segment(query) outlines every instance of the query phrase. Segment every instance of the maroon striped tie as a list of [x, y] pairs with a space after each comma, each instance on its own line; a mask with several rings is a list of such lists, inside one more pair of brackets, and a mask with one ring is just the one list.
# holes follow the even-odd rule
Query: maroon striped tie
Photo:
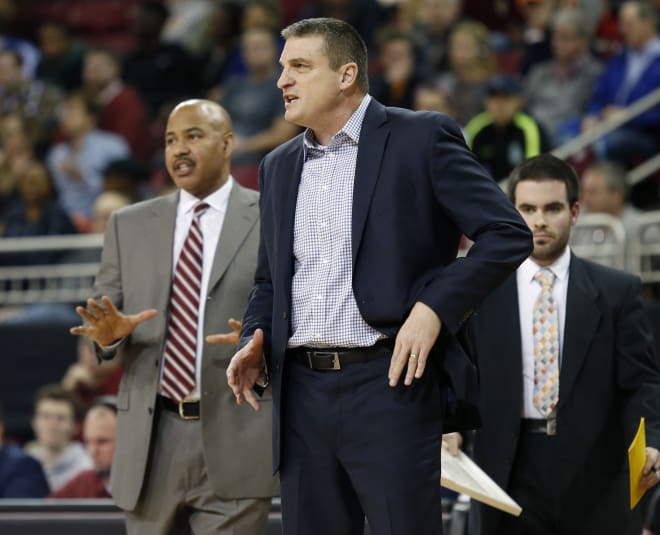
[[161, 384], [162, 392], [175, 401], [180, 403], [195, 387], [195, 371], [199, 307], [202, 275], [203, 241], [199, 218], [210, 205], [200, 202], [195, 207], [192, 221], [175, 269], [171, 293], [169, 322], [165, 350], [165, 358]]

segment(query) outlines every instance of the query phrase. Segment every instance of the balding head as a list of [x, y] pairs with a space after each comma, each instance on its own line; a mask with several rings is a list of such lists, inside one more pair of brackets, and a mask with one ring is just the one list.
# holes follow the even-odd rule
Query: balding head
[[226, 110], [220, 105], [213, 101], [205, 99], [190, 99], [181, 102], [175, 106], [170, 115], [170, 119], [176, 113], [184, 109], [189, 108], [195, 109], [202, 115], [214, 126], [219, 129], [231, 131], [233, 128], [231, 118]]
[[103, 404], [99, 404], [90, 408], [85, 418], [83, 432], [83, 436], [88, 453], [93, 462], [96, 471], [106, 473], [110, 468], [115, 449], [116, 425], [116, 412], [111, 408]]
[[167, 169], [175, 184], [201, 200], [218, 189], [228, 180], [230, 168], [230, 158], [233, 148], [233, 136], [231, 118], [224, 108], [211, 100], [191, 99], [179, 103], [172, 111], [168, 119], [165, 136]]

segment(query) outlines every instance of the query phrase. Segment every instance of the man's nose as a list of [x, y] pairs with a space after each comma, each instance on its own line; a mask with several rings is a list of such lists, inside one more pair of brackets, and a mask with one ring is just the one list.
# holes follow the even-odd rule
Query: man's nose
[[279, 89], [283, 89], [291, 84], [290, 79], [287, 73], [286, 69], [283, 69], [277, 81], [277, 86]]
[[176, 156], [181, 155], [188, 154], [190, 151], [189, 147], [185, 141], [182, 141], [175, 146], [175, 151], [174, 151]]

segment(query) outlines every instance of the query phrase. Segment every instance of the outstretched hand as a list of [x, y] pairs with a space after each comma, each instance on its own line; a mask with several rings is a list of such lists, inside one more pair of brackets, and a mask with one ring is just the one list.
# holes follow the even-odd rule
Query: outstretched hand
[[257, 400], [254, 393], [253, 388], [261, 372], [264, 358], [263, 351], [263, 343], [264, 337], [262, 329], [256, 329], [250, 342], [237, 352], [232, 358], [227, 371], [227, 381], [235, 396], [236, 400], [239, 405], [246, 401], [256, 411], [260, 410], [260, 405]]
[[154, 309], [148, 309], [132, 315], [127, 315], [117, 310], [109, 297], [103, 295], [101, 299], [103, 307], [91, 298], [87, 300], [87, 308], [80, 306], [76, 307], [76, 312], [86, 321], [87, 325], [74, 326], [70, 330], [70, 334], [87, 336], [99, 345], [107, 346], [131, 334], [139, 324], [156, 316], [158, 312]]
[[238, 321], [231, 317], [228, 321], [229, 326], [233, 331], [229, 333], [217, 334], [209, 335], [205, 337], [206, 342], [213, 344], [230, 344], [236, 346], [240, 339], [240, 334], [242, 325], [242, 321]]

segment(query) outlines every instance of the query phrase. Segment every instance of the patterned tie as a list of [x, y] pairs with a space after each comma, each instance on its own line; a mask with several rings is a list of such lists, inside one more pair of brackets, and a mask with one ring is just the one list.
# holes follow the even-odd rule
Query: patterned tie
[[162, 392], [178, 403], [187, 396], [195, 387], [196, 354], [198, 327], [198, 318], [202, 275], [203, 245], [203, 237], [200, 226], [200, 218], [209, 206], [206, 202], [195, 205], [192, 221], [175, 269], [172, 286], [170, 302], [170, 313], [165, 350], [165, 360], [161, 384]]
[[541, 285], [541, 291], [535, 302], [533, 312], [534, 369], [534, 380], [533, 403], [543, 416], [547, 418], [554, 410], [558, 401], [559, 369], [558, 365], [559, 351], [559, 325], [558, 314], [555, 301], [552, 294], [552, 288], [556, 278], [555, 274], [549, 268], [541, 268], [533, 278]]

